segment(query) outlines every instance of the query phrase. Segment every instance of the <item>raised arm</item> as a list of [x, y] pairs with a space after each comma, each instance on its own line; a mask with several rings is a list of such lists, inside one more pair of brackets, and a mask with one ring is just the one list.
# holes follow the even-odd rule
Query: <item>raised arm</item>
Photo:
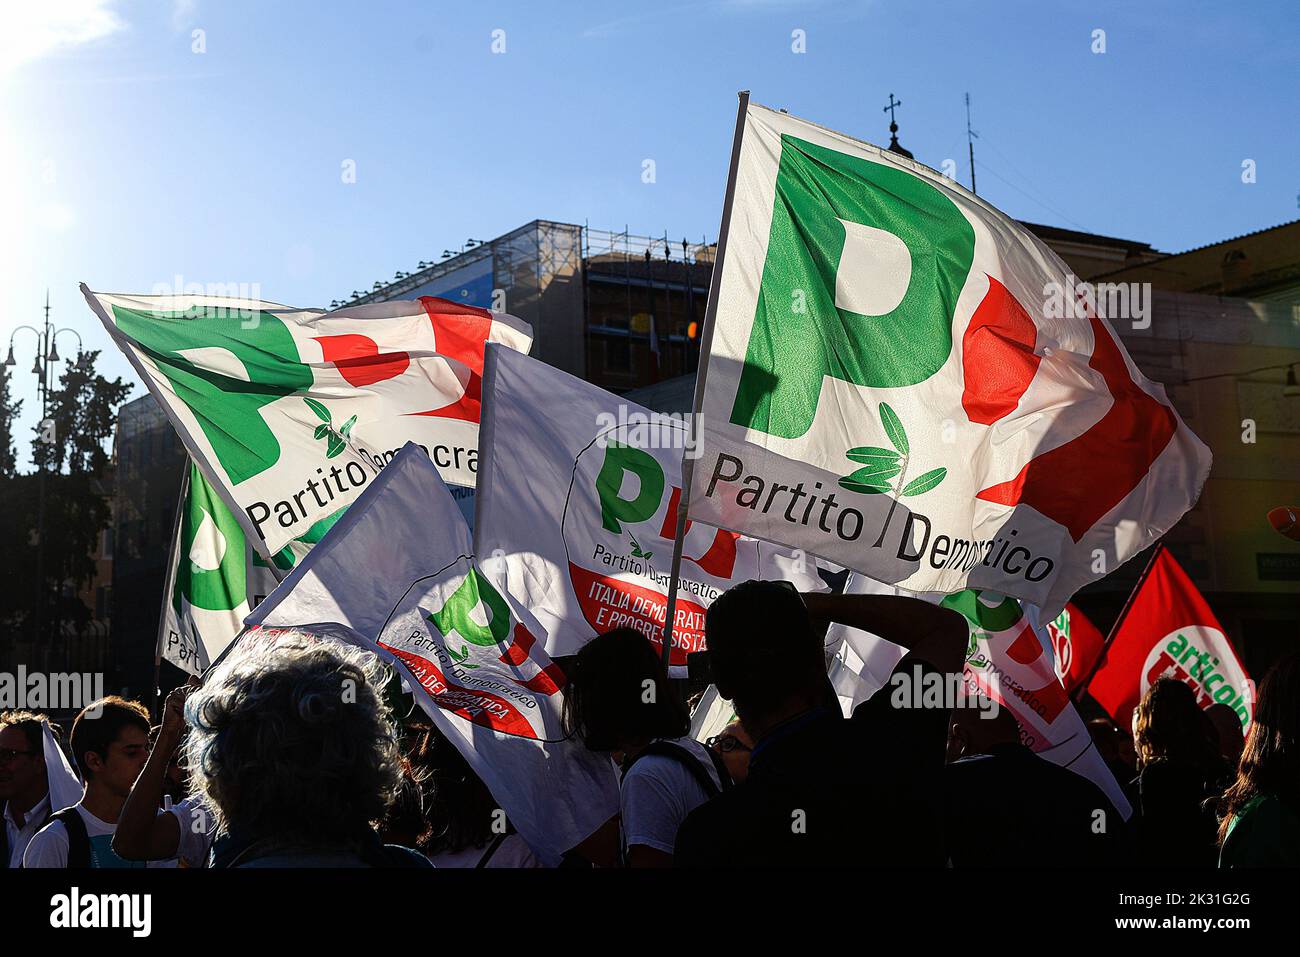
[[943, 672], [952, 673], [962, 670], [969, 633], [966, 620], [958, 613], [918, 598], [899, 596], [861, 595], [836, 595], [810, 592], [802, 594], [810, 617], [863, 630], [905, 648]]
[[167, 767], [182, 739], [185, 725], [183, 712], [185, 700], [194, 689], [194, 684], [175, 688], [166, 699], [161, 727], [155, 745], [123, 806], [112, 840], [112, 850], [124, 859], [139, 861], [166, 860], [176, 856], [180, 845], [180, 823], [175, 814], [159, 814]]

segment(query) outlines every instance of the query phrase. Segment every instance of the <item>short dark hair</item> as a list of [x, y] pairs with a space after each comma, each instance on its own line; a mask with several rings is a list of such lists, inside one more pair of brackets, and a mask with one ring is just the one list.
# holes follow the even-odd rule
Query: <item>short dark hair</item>
[[109, 749], [124, 727], [137, 727], [147, 736], [151, 727], [149, 711], [139, 702], [112, 695], [93, 702], [76, 715], [71, 732], [71, 747], [73, 758], [83, 777], [88, 781], [94, 776], [84, 757], [92, 752], [105, 759]]
[[45, 715], [21, 709], [0, 712], [0, 730], [9, 727], [17, 728], [23, 733], [26, 739], [28, 749], [38, 754], [43, 753], [42, 724], [49, 723], [52, 731], [57, 739], [61, 736], [61, 731], [58, 725], [48, 721]]
[[[574, 658], [564, 704], [564, 727], [567, 734], [577, 734], [591, 751], [616, 751], [621, 743], [660, 738], [679, 738], [689, 733], [690, 719], [685, 707], [672, 692], [658, 652], [644, 634], [629, 628], [618, 628], [588, 641]], [[647, 687], [654, 689], [647, 701]]]
[[706, 613], [706, 637], [712, 674], [720, 691], [735, 703], [738, 713], [758, 716], [771, 713], [794, 692], [806, 691], [827, 681], [824, 648], [814, 632], [807, 609], [797, 591], [788, 582], [750, 580], [734, 586], [716, 599]]

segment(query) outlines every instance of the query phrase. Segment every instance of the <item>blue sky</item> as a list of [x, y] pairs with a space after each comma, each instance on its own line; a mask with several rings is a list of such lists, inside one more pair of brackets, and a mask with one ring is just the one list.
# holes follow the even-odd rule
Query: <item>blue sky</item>
[[[135, 379], [77, 293], [79, 280], [106, 291], [148, 292], [161, 282], [257, 283], [264, 298], [304, 306], [320, 306], [474, 238], [490, 238], [537, 217], [673, 237], [716, 238], [737, 92], [879, 144], [889, 139], [883, 106], [892, 92], [900, 99], [900, 139], [926, 164], [955, 160], [961, 182], [968, 184], [963, 93], [972, 93], [979, 194], [1017, 218], [1142, 240], [1172, 252], [1300, 218], [1300, 63], [1294, 51], [1300, 16], [1297, 3], [876, 2], [711, 0], [689, 3], [489, 3], [47, 0], [8, 7], [0, 51], [0, 276], [5, 332], [38, 320], [48, 285], [55, 319], [106, 352], [101, 369]], [[35, 409], [31, 334], [17, 339], [17, 393], [27, 399], [18, 435], [23, 461]], [[1240, 181], [1244, 159], [1256, 161], [1257, 183]], [[656, 182], [642, 183], [643, 160], [655, 160]], [[504, 30], [505, 53], [492, 53], [493, 30]], [[1093, 53], [1093, 30], [1105, 30], [1105, 53]], [[805, 31], [806, 53], [792, 52], [794, 30]], [[356, 183], [342, 182], [345, 160], [356, 163]]]

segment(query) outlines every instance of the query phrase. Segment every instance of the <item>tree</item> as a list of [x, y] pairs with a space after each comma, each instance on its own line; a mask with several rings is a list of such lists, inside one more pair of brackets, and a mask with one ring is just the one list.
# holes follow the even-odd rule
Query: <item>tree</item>
[[55, 423], [55, 441], [48, 445], [41, 441], [39, 425], [33, 444], [33, 460], [37, 467], [44, 465], [53, 472], [74, 475], [101, 475], [109, 464], [110, 454], [104, 444], [113, 437], [118, 407], [127, 399], [131, 387], [119, 378], [109, 381], [94, 370], [100, 352], [96, 350], [80, 354], [76, 362], [69, 360], [60, 379], [60, 387], [49, 392], [48, 415]]
[[[107, 380], [94, 370], [99, 353], [94, 350], [68, 362], [56, 388], [49, 390], [48, 415], [54, 422], [54, 442], [42, 442], [40, 425], [31, 444], [36, 473], [4, 479], [4, 507], [0, 531], [7, 546], [0, 555], [0, 570], [11, 587], [0, 593], [0, 618], [11, 623], [37, 647], [46, 648], [64, 623], [79, 631], [89, 623], [93, 613], [77, 596], [77, 590], [94, 579], [99, 539], [111, 520], [109, 469], [112, 454], [106, 445], [114, 433], [117, 411], [131, 389], [122, 379]], [[38, 562], [39, 528], [44, 525], [44, 554]]]
[[11, 393], [11, 372], [8, 366], [0, 365], [0, 478], [12, 479], [16, 474], [16, 456], [13, 433], [13, 425], [21, 409], [22, 400], [13, 400]]

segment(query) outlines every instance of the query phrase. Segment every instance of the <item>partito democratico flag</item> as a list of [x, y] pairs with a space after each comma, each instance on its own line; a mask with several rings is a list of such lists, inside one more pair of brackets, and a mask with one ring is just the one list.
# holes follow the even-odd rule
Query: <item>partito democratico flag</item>
[[544, 652], [528, 612], [492, 586], [475, 567], [468, 525], [427, 456], [415, 445], [407, 445], [366, 489], [356, 503], [307, 554], [276, 591], [248, 617], [251, 637], [261, 628], [336, 623], [351, 629], [397, 669], [441, 734], [454, 743], [540, 860], [551, 866], [618, 812], [618, 788], [613, 763], [564, 736], [561, 720], [564, 674]]
[[242, 630], [244, 618], [277, 586], [278, 582], [343, 513], [340, 509], [313, 525], [269, 560], [253, 549], [237, 519], [195, 465], [190, 462], [183, 482], [164, 592], [158, 644], [159, 657], [190, 673], [201, 674]]
[[[963, 676], [967, 694], [977, 693], [1010, 710], [1018, 725], [1021, 742], [1044, 758], [1088, 778], [1103, 791], [1126, 820], [1133, 809], [1094, 744], [1084, 722], [1058, 677], [1052, 643], [1037, 609], [1012, 598], [974, 590], [964, 590], [947, 596], [931, 594], [920, 596], [963, 614], [970, 630]], [[865, 632], [835, 624], [828, 631], [829, 674], [846, 713], [875, 694], [891, 694], [890, 673], [906, 652], [902, 647]], [[898, 589], [851, 574], [845, 592], [856, 594], [901, 594]]]
[[1088, 692], [1124, 728], [1130, 727], [1133, 710], [1151, 685], [1161, 677], [1170, 677], [1190, 685], [1202, 709], [1219, 702], [1233, 708], [1247, 730], [1253, 717], [1254, 686], [1223, 629], [1199, 590], [1166, 548], [1161, 547], [1106, 652], [1104, 662], [1089, 684]]
[[[631, 627], [661, 647], [687, 428], [683, 419], [657, 414], [520, 353], [492, 346], [488, 349], [480, 481], [477, 496], [475, 542], [482, 569], [502, 592], [508, 592], [533, 611], [545, 631], [547, 651], [557, 655], [574, 653], [591, 637], [617, 627]], [[687, 653], [703, 649], [705, 611], [720, 592], [751, 578], [782, 578], [805, 590], [826, 590], [812, 559], [799, 552], [693, 522], [686, 530], [670, 665], [685, 667]]]
[[1155, 540], [1194, 504], [1210, 468], [1210, 453], [1178, 418], [1160, 387], [1141, 376], [1112, 329], [1128, 322], [1121, 303], [1101, 303], [1037, 237], [949, 179], [903, 157], [763, 107], [746, 107], [729, 219], [725, 223], [715, 315], [703, 364], [702, 454], [694, 469], [689, 514], [700, 521], [804, 549], [908, 590], [949, 593], [972, 587], [1027, 599], [1055, 618], [1078, 587], [1112, 570]]
[[95, 293], [81, 286], [86, 299], [169, 416], [194, 460], [223, 498], [258, 551], [268, 558], [350, 503], [408, 440], [423, 446], [449, 484], [475, 485], [483, 348], [490, 341], [527, 352], [532, 329], [513, 317], [430, 297], [349, 307], [332, 312], [296, 309], [258, 300], [191, 295], [133, 296]]

